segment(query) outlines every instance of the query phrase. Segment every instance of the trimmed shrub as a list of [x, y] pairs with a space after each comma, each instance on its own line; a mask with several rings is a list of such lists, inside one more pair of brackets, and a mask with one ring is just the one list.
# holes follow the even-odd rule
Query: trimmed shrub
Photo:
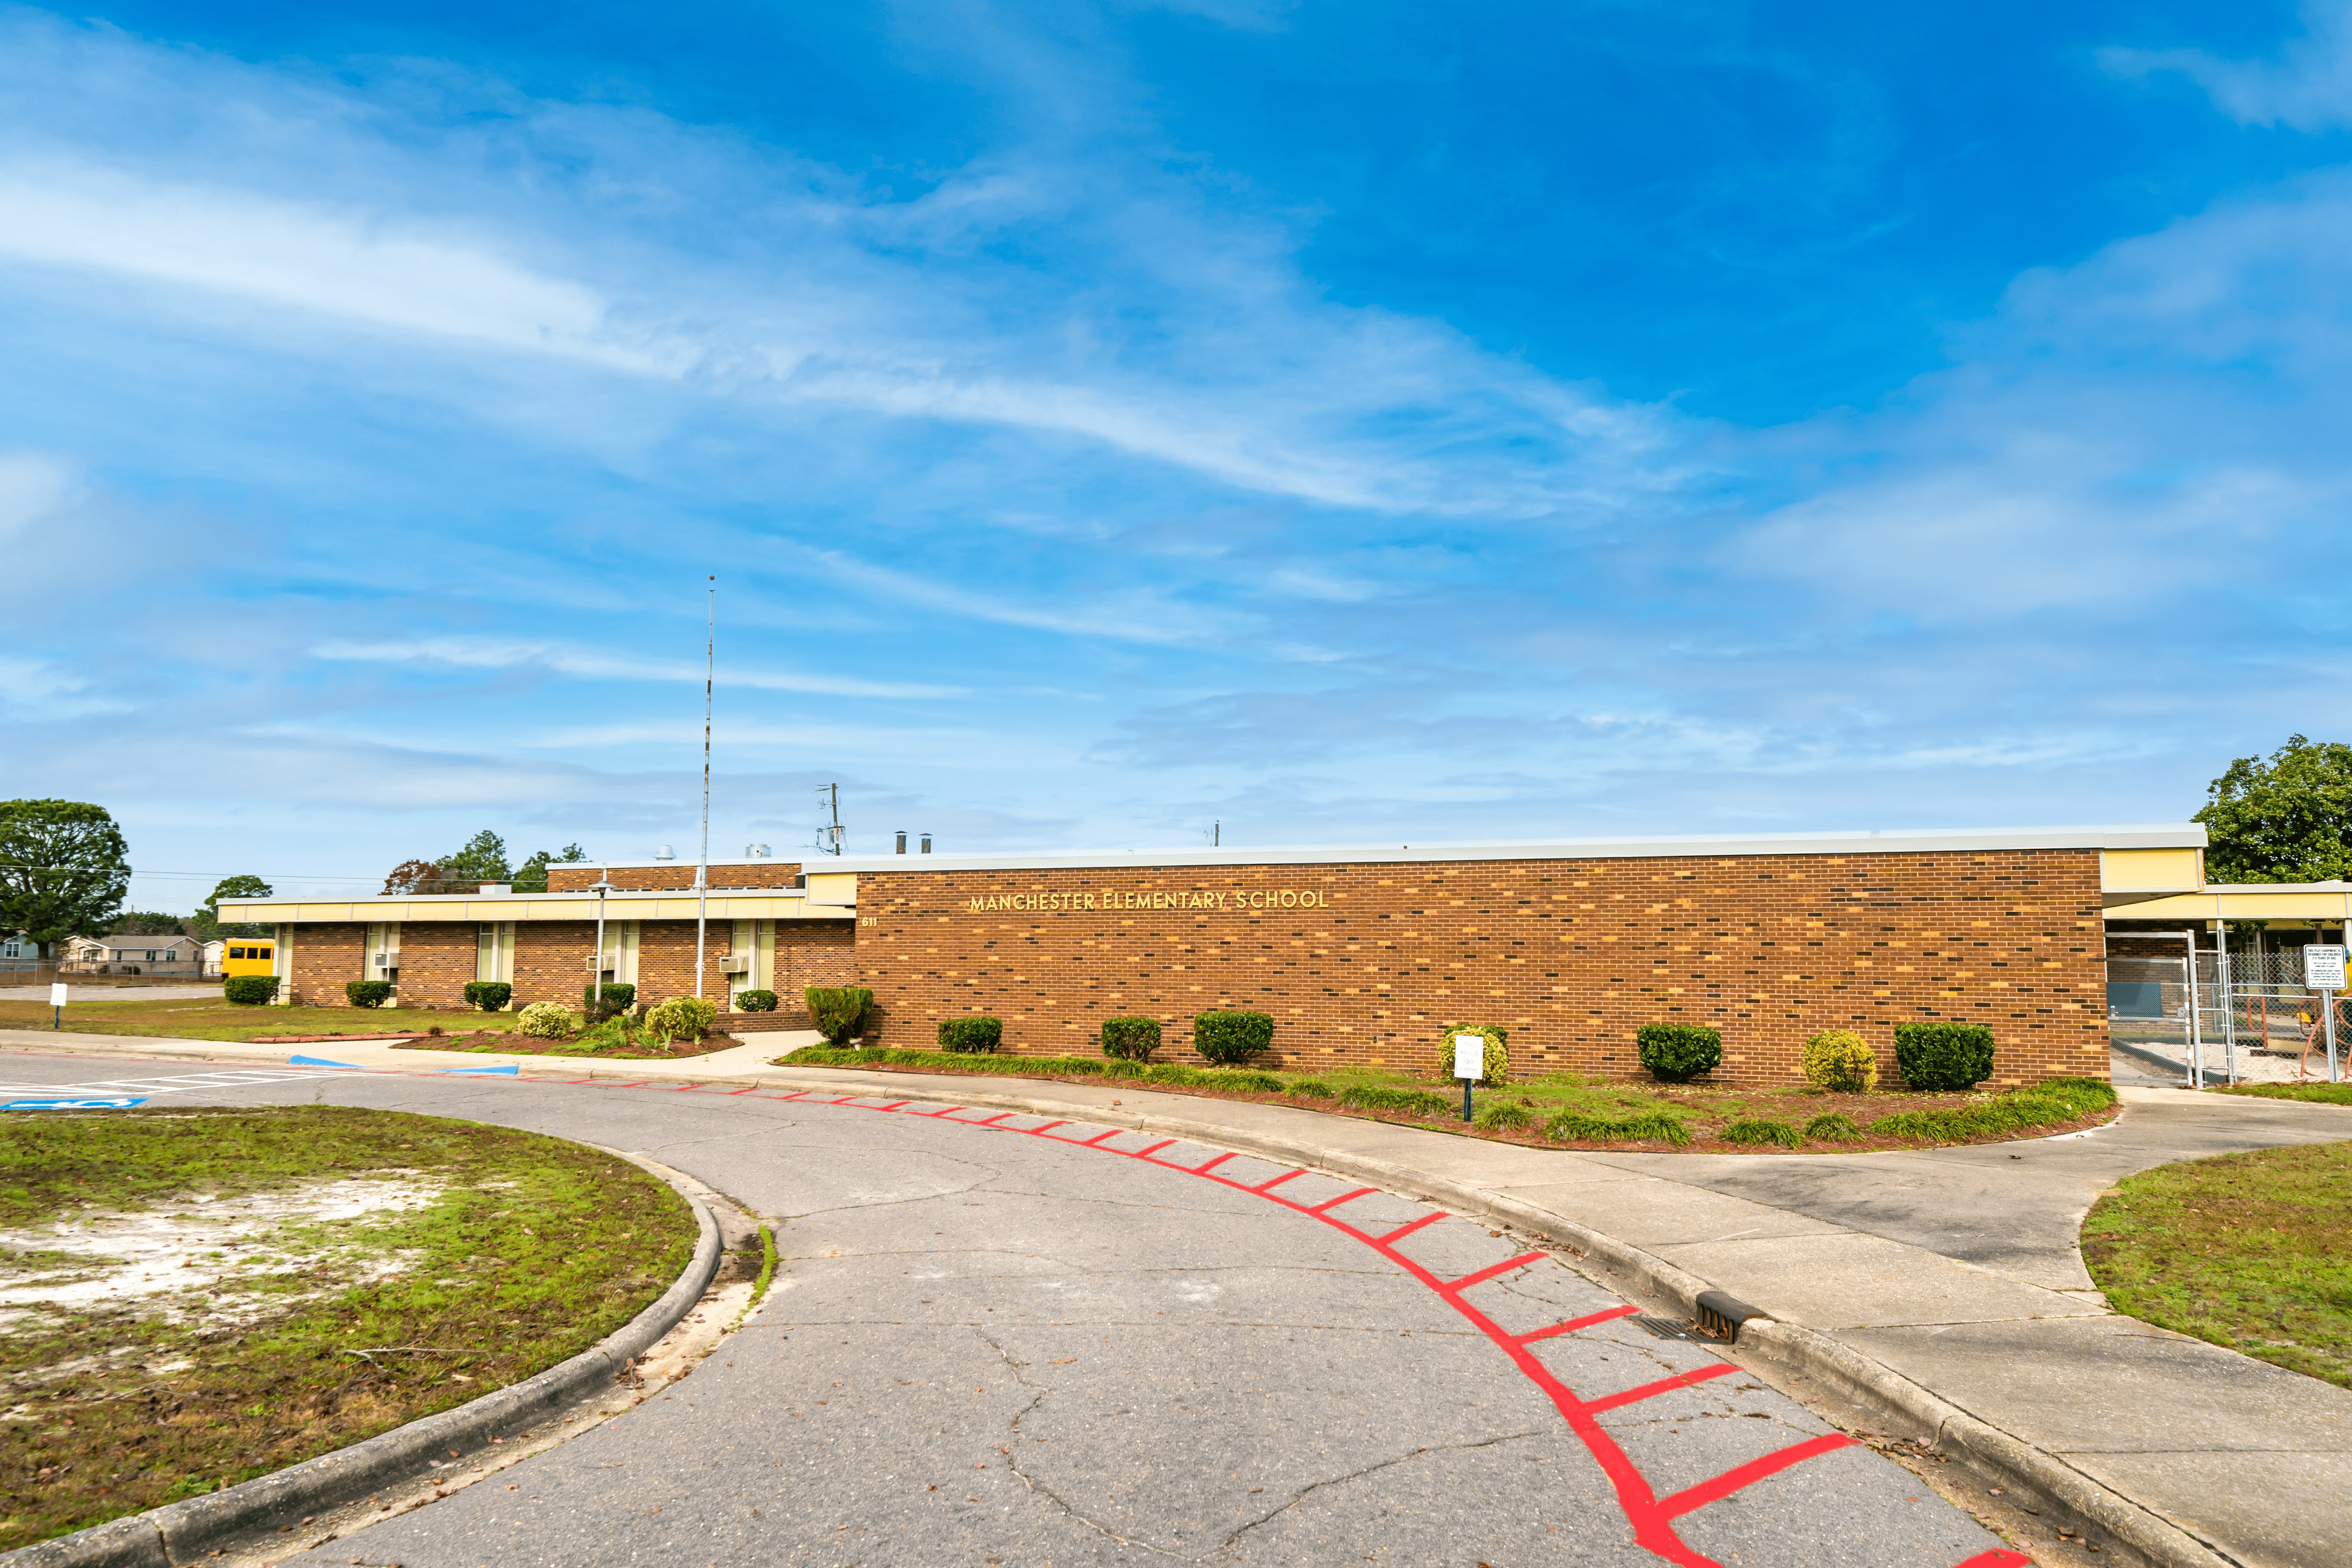
[[497, 1011], [504, 1009], [512, 996], [512, 986], [509, 983], [477, 981], [466, 983], [463, 990], [464, 999], [470, 1005], [485, 1011]]
[[1192, 1084], [1204, 1076], [1202, 1070], [1181, 1064], [1151, 1064], [1142, 1069], [1140, 1076], [1146, 1082], [1180, 1087]]
[[1290, 1094], [1304, 1097], [1325, 1099], [1335, 1098], [1336, 1091], [1330, 1084], [1323, 1080], [1312, 1079], [1300, 1079], [1290, 1083], [1287, 1089]]
[[734, 998], [735, 1010], [750, 1013], [769, 1013], [776, 1010], [779, 1000], [775, 991], [765, 989], [751, 989], [739, 992]]
[[593, 984], [583, 988], [583, 1003], [592, 1011], [601, 1008], [603, 1015], [608, 1016], [614, 1013], [626, 1010], [634, 1005], [636, 987], [632, 984], [608, 984], [601, 986], [601, 1002], [599, 988]]
[[1795, 1149], [1801, 1144], [1802, 1137], [1797, 1128], [1787, 1122], [1773, 1119], [1755, 1118], [1739, 1118], [1727, 1121], [1720, 1135], [1725, 1142], [1761, 1145], [1768, 1144]]
[[1841, 1112], [1826, 1112], [1815, 1116], [1807, 1121], [1803, 1130], [1804, 1136], [1810, 1140], [1827, 1142], [1842, 1142], [1853, 1140], [1861, 1135], [1860, 1128], [1847, 1116]]
[[967, 1016], [940, 1019], [937, 1026], [937, 1038], [941, 1050], [956, 1054], [993, 1054], [1000, 1048], [1003, 1024], [1000, 1018], [985, 1016]]
[[1642, 1112], [1624, 1118], [1608, 1118], [1566, 1110], [1553, 1116], [1544, 1128], [1545, 1136], [1556, 1141], [1624, 1141], [1660, 1142], [1685, 1146], [1692, 1141], [1685, 1120], [1663, 1110]]
[[1708, 1072], [1720, 1064], [1722, 1054], [1720, 1033], [1714, 1028], [1694, 1025], [1655, 1024], [1643, 1026], [1636, 1034], [1640, 1062], [1660, 1080], [1677, 1084]]
[[683, 1038], [700, 1039], [709, 1032], [717, 1018], [717, 1005], [706, 999], [689, 996], [669, 998], [650, 1010], [646, 1016], [643, 1026], [645, 1036], [657, 1043]]
[[1932, 1092], [1967, 1089], [1992, 1076], [1996, 1043], [1991, 1030], [1986, 1026], [1947, 1022], [1907, 1022], [1895, 1026], [1895, 1046], [1898, 1067], [1905, 1082], [1914, 1089]]
[[1817, 1088], [1842, 1092], [1866, 1092], [1874, 1087], [1877, 1079], [1877, 1067], [1874, 1051], [1863, 1036], [1851, 1030], [1827, 1030], [1817, 1034], [1804, 1043], [1801, 1066], [1807, 1082]]
[[1130, 1061], [1146, 1062], [1161, 1043], [1161, 1028], [1158, 1020], [1140, 1016], [1123, 1016], [1104, 1019], [1099, 1033], [1100, 1048], [1107, 1057]]
[[1199, 1014], [1194, 1020], [1194, 1047], [1201, 1056], [1215, 1064], [1237, 1063], [1271, 1047], [1276, 1021], [1269, 1014], [1234, 1010], [1217, 1010]]
[[224, 997], [226, 1002], [236, 1005], [267, 1005], [275, 996], [278, 983], [278, 977], [265, 975], [238, 975], [226, 978], [224, 982]]
[[394, 988], [393, 983], [380, 980], [359, 980], [346, 983], [344, 987], [348, 1003], [354, 1007], [373, 1009], [392, 998]]
[[1474, 1125], [1482, 1131], [1520, 1131], [1532, 1127], [1538, 1121], [1537, 1114], [1528, 1104], [1514, 1101], [1496, 1101], [1489, 1104], [1476, 1112]]
[[517, 1026], [518, 1032], [533, 1037], [559, 1039], [581, 1031], [585, 1024], [581, 1016], [561, 1004], [541, 1002], [529, 1005], [520, 1011]]
[[1372, 1085], [1353, 1085], [1343, 1090], [1339, 1097], [1341, 1106], [1368, 1110], [1389, 1110], [1414, 1116], [1431, 1117], [1455, 1114], [1454, 1101], [1448, 1096], [1432, 1091]]
[[1452, 1079], [1454, 1075], [1454, 1036], [1477, 1034], [1485, 1038], [1482, 1076], [1475, 1081], [1477, 1087], [1490, 1088], [1499, 1086], [1508, 1081], [1508, 1059], [1507, 1047], [1507, 1030], [1501, 1026], [1487, 1025], [1449, 1026], [1439, 1037], [1437, 1076]]
[[842, 1047], [851, 1038], [859, 1035], [865, 1014], [872, 1004], [872, 991], [862, 987], [812, 987], [805, 988], [804, 998], [814, 1025], [832, 1047]]

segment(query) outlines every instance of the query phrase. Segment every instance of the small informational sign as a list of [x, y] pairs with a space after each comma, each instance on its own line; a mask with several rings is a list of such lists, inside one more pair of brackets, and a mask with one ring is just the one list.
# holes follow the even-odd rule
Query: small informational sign
[[49, 998], [53, 1008], [59, 1008], [68, 1004], [68, 984], [61, 982], [56, 982], [51, 984]]
[[2347, 948], [2341, 944], [2307, 944], [2303, 947], [2305, 983], [2312, 989], [2332, 992], [2346, 990]]
[[120, 1109], [134, 1108], [147, 1103], [144, 1097], [117, 1097], [113, 1098], [47, 1099], [26, 1099], [0, 1103], [0, 1110]]
[[1477, 1079], [1483, 1078], [1486, 1041], [1482, 1035], [1458, 1034], [1454, 1037], [1454, 1076], [1459, 1079]]

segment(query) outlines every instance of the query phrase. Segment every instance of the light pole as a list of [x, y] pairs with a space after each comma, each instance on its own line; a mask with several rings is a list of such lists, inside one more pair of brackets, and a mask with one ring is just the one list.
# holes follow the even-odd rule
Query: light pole
[[601, 873], [600, 880], [591, 888], [597, 894], [598, 907], [594, 956], [592, 961], [593, 1005], [595, 1011], [601, 1013], [603, 957], [605, 950], [605, 897], [614, 888]]

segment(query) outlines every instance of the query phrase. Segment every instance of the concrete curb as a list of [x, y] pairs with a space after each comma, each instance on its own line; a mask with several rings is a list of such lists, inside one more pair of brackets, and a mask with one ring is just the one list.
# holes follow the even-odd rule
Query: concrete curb
[[[1891, 1431], [1925, 1440], [1975, 1475], [2108, 1540], [2113, 1561], [2155, 1568], [2237, 1568], [2237, 1563], [2060, 1458], [1992, 1426], [1827, 1334], [1759, 1314], [1741, 1326], [1738, 1342], [1828, 1387], [1847, 1403], [1886, 1422]], [[1685, 1315], [1696, 1315], [1701, 1294], [1717, 1292], [1716, 1285], [1652, 1253], [1532, 1205], [1402, 1165], [1307, 1142], [1176, 1117], [998, 1092], [952, 1094], [920, 1087], [884, 1093], [858, 1089], [853, 1099], [911, 1100], [1053, 1117], [1068, 1116], [1313, 1165], [1464, 1213], [1498, 1221], [1572, 1248], [1648, 1295], [1663, 1297]]]
[[695, 1215], [698, 1237], [688, 1267], [662, 1296], [594, 1346], [530, 1378], [346, 1447], [212, 1494], [173, 1503], [0, 1555], [4, 1568], [182, 1568], [216, 1548], [274, 1527], [279, 1520], [325, 1511], [411, 1479], [453, 1448], [462, 1455], [487, 1447], [493, 1435], [530, 1426], [612, 1379], [681, 1321], [700, 1300], [718, 1268], [721, 1249], [719, 1227], [703, 1202], [672, 1183]]

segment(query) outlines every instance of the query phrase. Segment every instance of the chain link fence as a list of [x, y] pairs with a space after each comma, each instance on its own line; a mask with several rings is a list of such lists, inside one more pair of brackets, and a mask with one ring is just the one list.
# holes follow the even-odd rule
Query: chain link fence
[[[2209, 949], [2197, 953], [2193, 974], [2188, 956], [2114, 956], [2107, 961], [2107, 1000], [2112, 1040], [2161, 1055], [2188, 1074], [2193, 1060], [2211, 1081], [2333, 1077], [2326, 1056], [2325, 1022], [2330, 995], [2310, 990], [2305, 983], [2301, 951], [2233, 952], [2225, 957]], [[2338, 1063], [2352, 1047], [2352, 993], [2334, 994]]]

